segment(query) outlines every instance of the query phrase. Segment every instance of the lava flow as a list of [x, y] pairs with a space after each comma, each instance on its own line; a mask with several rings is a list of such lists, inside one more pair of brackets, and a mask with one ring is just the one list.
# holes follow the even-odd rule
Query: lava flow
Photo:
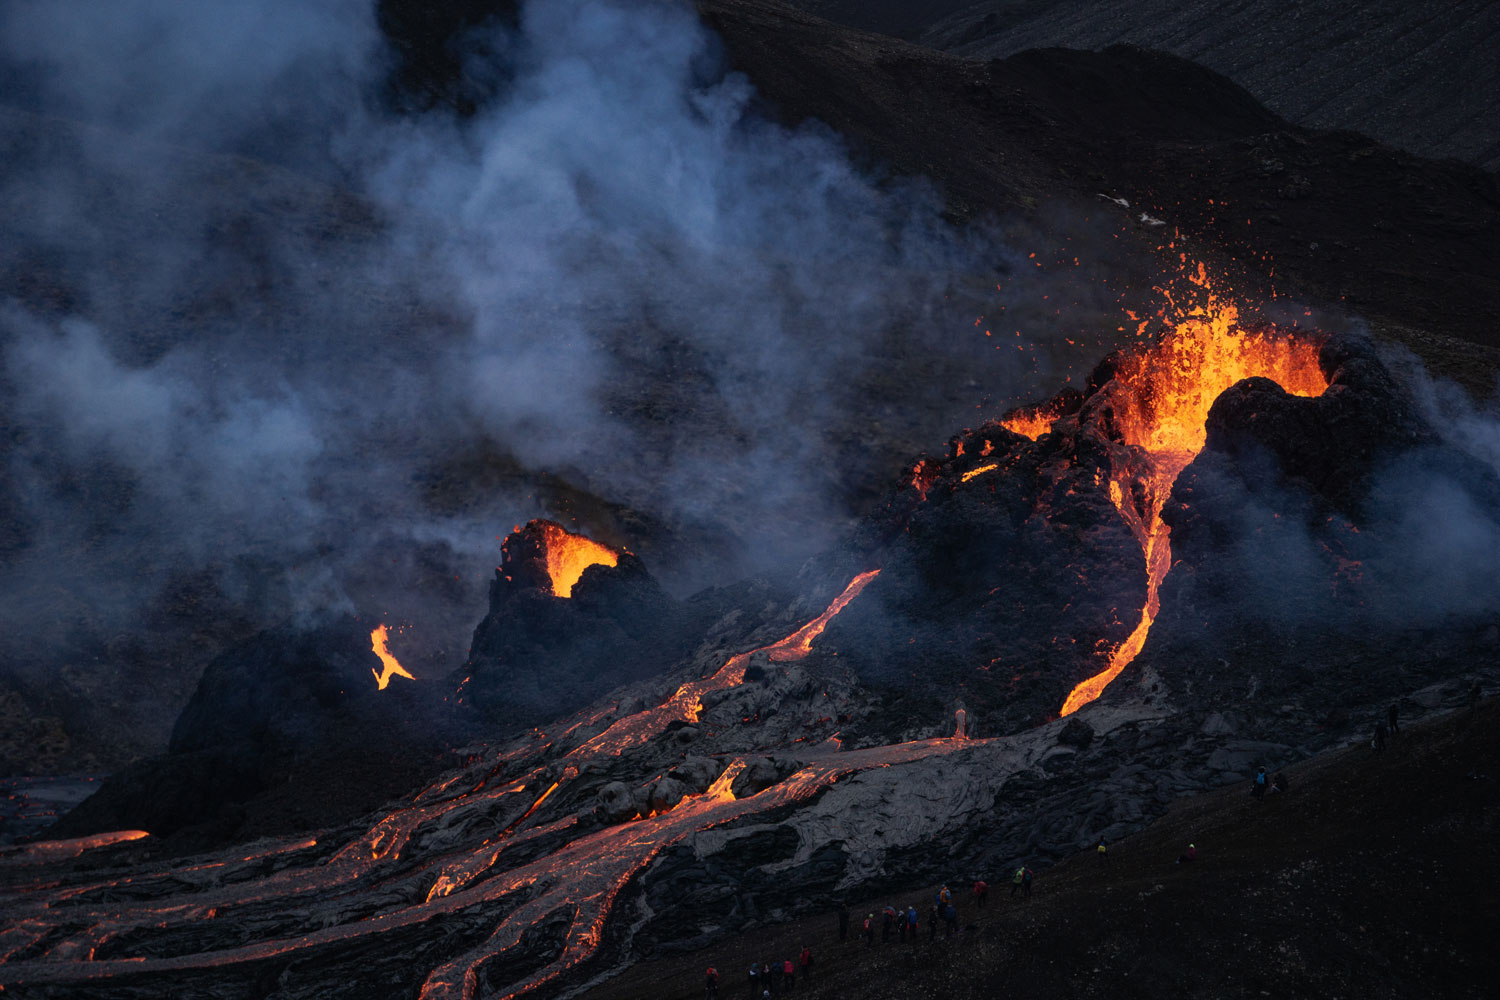
[[[529, 991], [596, 954], [616, 895], [662, 851], [700, 831], [806, 799], [849, 773], [956, 751], [966, 743], [943, 739], [843, 752], [835, 744], [805, 749], [800, 770], [760, 792], [736, 798], [732, 786], [748, 760], [732, 755], [709, 787], [650, 818], [580, 832], [576, 798], [559, 815], [543, 818], [544, 806], [559, 802], [580, 775], [597, 774], [600, 761], [663, 735], [674, 720], [698, 716], [704, 694], [742, 684], [751, 652], [733, 656], [711, 676], [688, 682], [663, 704], [621, 718], [561, 756], [540, 732], [503, 752], [486, 754], [464, 771], [436, 782], [340, 844], [287, 839], [237, 857], [235, 851], [165, 870], [95, 868], [46, 882], [0, 887], [9, 926], [0, 933], [0, 986], [79, 982], [220, 968], [297, 955], [328, 955], [331, 946], [452, 927], [455, 947], [435, 955], [419, 989], [424, 1000], [475, 997], [488, 969], [544, 922], [568, 914], [561, 950], [513, 972], [506, 996]], [[872, 570], [857, 575], [817, 618], [760, 651], [779, 661], [804, 658], [828, 623], [880, 572]], [[564, 733], [601, 726], [608, 713], [595, 710], [560, 724]], [[476, 937], [471, 924], [488, 912], [493, 923]]]
[[393, 676], [400, 676], [415, 680], [414, 676], [405, 669], [388, 649], [388, 627], [382, 624], [371, 632], [372, 650], [382, 662], [383, 669], [377, 672], [372, 668], [379, 690], [385, 690]]
[[1207, 412], [1221, 393], [1243, 379], [1259, 376], [1273, 380], [1291, 395], [1319, 396], [1329, 384], [1319, 364], [1319, 341], [1274, 329], [1250, 331], [1239, 328], [1237, 307], [1217, 298], [1201, 264], [1189, 279], [1206, 293], [1206, 303], [1180, 316], [1154, 344], [1124, 353], [1114, 377], [1129, 405], [1115, 405], [1115, 414], [1124, 444], [1141, 449], [1145, 457], [1122, 474], [1118, 468], [1109, 484], [1111, 498], [1141, 546], [1148, 570], [1147, 601], [1135, 630], [1110, 655], [1107, 668], [1074, 687], [1059, 712], [1065, 716], [1097, 698], [1107, 686], [1141, 650], [1159, 609], [1159, 588], [1171, 565], [1170, 530], [1160, 516], [1177, 477], [1205, 446]]
[[875, 569], [858, 574], [820, 616], [776, 643], [733, 656], [712, 675], [681, 685], [663, 705], [621, 719], [574, 751], [570, 756], [606, 752], [617, 755], [650, 739], [673, 721], [696, 723], [700, 717], [703, 695], [742, 684], [750, 659], [755, 653], [764, 652], [774, 662], [801, 660], [811, 652], [811, 643], [826, 627], [829, 621], [851, 602], [881, 570]]

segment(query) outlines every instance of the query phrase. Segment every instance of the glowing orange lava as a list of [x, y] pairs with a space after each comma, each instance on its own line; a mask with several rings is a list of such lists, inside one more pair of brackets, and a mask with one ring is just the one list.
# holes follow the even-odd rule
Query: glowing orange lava
[[[516, 996], [543, 986], [596, 953], [617, 894], [660, 853], [698, 832], [805, 800], [848, 774], [952, 752], [962, 742], [942, 739], [845, 751], [836, 740], [802, 751], [800, 769], [770, 788], [736, 798], [732, 787], [748, 760], [737, 756], [703, 793], [685, 796], [670, 810], [643, 821], [577, 830], [578, 814], [537, 822], [589, 762], [660, 736], [686, 712], [702, 712], [704, 694], [743, 683], [751, 653], [739, 653], [708, 677], [691, 680], [663, 704], [625, 715], [556, 760], [547, 760], [551, 741], [540, 730], [499, 752], [488, 752], [361, 828], [331, 852], [303, 853], [319, 842], [303, 838], [277, 841], [241, 857], [243, 849], [160, 870], [139, 868], [61, 884], [48, 872], [44, 882], [0, 885], [0, 904], [8, 923], [0, 932], [0, 988], [107, 980], [111, 977], [228, 968], [327, 947], [370, 946], [447, 914], [476, 913], [506, 900], [489, 935], [439, 961], [419, 987], [423, 1000], [474, 1000], [479, 996]], [[563, 912], [572, 914], [562, 951], [529, 971], [512, 973], [503, 993], [483, 981], [488, 967], [542, 921]], [[186, 934], [207, 921], [243, 923], [245, 934], [203, 949], [189, 945], [178, 953], [139, 952], [128, 940], [143, 928]], [[809, 654], [814, 638], [878, 574], [874, 569], [855, 577], [819, 616], [761, 652], [793, 660]], [[560, 724], [562, 731], [602, 725], [615, 710], [594, 708]], [[91, 839], [54, 845], [62, 854], [98, 844]], [[519, 817], [497, 831], [494, 818], [502, 812]], [[117, 840], [144, 834], [126, 832], [101, 838]], [[260, 860], [274, 855], [282, 860], [271, 867]], [[275, 906], [278, 920], [260, 919]], [[370, 913], [372, 892], [382, 909]]]
[[1050, 431], [1054, 422], [1059, 415], [1056, 408], [1044, 404], [1038, 407], [1028, 408], [1014, 412], [1000, 421], [1002, 426], [1011, 431], [1033, 440]]
[[382, 671], [377, 672], [372, 667], [372, 673], [376, 679], [379, 690], [385, 690], [393, 676], [400, 676], [415, 680], [414, 676], [407, 671], [388, 650], [388, 627], [382, 624], [371, 632], [372, 650], [381, 660], [383, 667]]
[[551, 523], [542, 523], [542, 529], [545, 541], [547, 570], [552, 582], [554, 596], [570, 599], [573, 587], [587, 568], [593, 565], [617, 566], [619, 557], [617, 552], [584, 536], [571, 533]]
[[812, 641], [823, 632], [829, 621], [849, 604], [881, 570], [875, 569], [857, 575], [819, 617], [786, 638], [767, 648], [769, 659], [776, 662], [800, 659], [810, 654]]
[[967, 482], [984, 473], [995, 470], [999, 466], [996, 464], [988, 464], [976, 468], [962, 474], [961, 479], [962, 482]]
[[150, 833], [140, 830], [124, 830], [68, 839], [54, 840], [0, 849], [0, 864], [26, 864], [48, 862], [75, 857], [86, 851], [150, 837]]
[[1318, 363], [1320, 342], [1280, 331], [1247, 331], [1239, 328], [1237, 307], [1216, 297], [1201, 263], [1189, 280], [1206, 293], [1206, 303], [1176, 317], [1168, 332], [1151, 346], [1131, 352], [1122, 359], [1114, 379], [1126, 387], [1132, 406], [1114, 408], [1124, 442], [1143, 449], [1147, 460], [1141, 469], [1131, 469], [1127, 481], [1110, 480], [1110, 496], [1142, 548], [1148, 571], [1147, 601], [1135, 630], [1110, 655], [1107, 669], [1075, 686], [1059, 711], [1063, 717], [1094, 700], [1140, 651], [1159, 609], [1159, 587], [1171, 567], [1170, 531], [1160, 516], [1177, 477], [1205, 445], [1207, 412], [1220, 394], [1237, 382], [1255, 376], [1270, 378], [1292, 395], [1319, 396], [1329, 385]]

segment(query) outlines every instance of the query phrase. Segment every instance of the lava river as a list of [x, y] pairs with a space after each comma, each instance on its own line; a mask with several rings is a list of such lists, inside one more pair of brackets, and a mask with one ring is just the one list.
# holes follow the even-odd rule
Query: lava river
[[[760, 792], [737, 799], [731, 789], [747, 758], [729, 758], [714, 784], [661, 814], [570, 837], [576, 815], [526, 825], [541, 805], [594, 759], [621, 754], [663, 732], [674, 720], [696, 720], [704, 694], [743, 683], [750, 652], [733, 656], [713, 675], [683, 684], [665, 703], [618, 719], [561, 755], [542, 732], [504, 751], [486, 753], [465, 771], [445, 777], [353, 836], [288, 839], [186, 861], [166, 870], [129, 869], [77, 881], [41, 866], [47, 858], [24, 859], [33, 881], [11, 879], [0, 895], [8, 919], [0, 935], [0, 985], [60, 984], [196, 970], [225, 969], [283, 956], [318, 953], [456, 915], [497, 914], [485, 935], [431, 968], [419, 990], [426, 1000], [484, 995], [483, 970], [541, 922], [563, 914], [568, 924], [561, 953], [503, 986], [506, 997], [531, 990], [595, 954], [616, 896], [659, 852], [696, 832], [806, 799], [849, 773], [909, 762], [975, 745], [951, 738], [848, 751], [831, 742], [800, 751], [800, 769]], [[825, 627], [880, 571], [857, 575], [821, 615], [779, 642], [757, 650], [778, 661], [801, 659]], [[565, 721], [560, 739], [604, 725], [607, 709]], [[525, 809], [503, 831], [484, 821], [511, 799]]]

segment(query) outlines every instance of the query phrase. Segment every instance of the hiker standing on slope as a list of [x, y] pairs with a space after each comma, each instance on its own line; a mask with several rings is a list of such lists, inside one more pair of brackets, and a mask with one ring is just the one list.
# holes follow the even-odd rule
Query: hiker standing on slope
[[1034, 874], [1029, 867], [1023, 867], [1022, 872], [1022, 883], [1021, 883], [1023, 898], [1030, 898], [1032, 891], [1032, 885]]
[[760, 983], [760, 966], [758, 962], [752, 961], [749, 970], [749, 981], [752, 1000], [756, 1000], [760, 995], [761, 984]]
[[717, 1000], [718, 996], [718, 974], [714, 966], [709, 966], [706, 972], [706, 985], [705, 996], [706, 1000]]
[[1012, 889], [1010, 894], [1012, 898], [1021, 890], [1024, 879], [1024, 866], [1016, 869], [1012, 879]]
[[810, 974], [813, 963], [813, 956], [809, 947], [805, 943], [800, 955], [800, 962], [804, 983], [810, 979]]
[[1261, 766], [1258, 770], [1254, 778], [1251, 793], [1252, 797], [1259, 799], [1263, 798], [1268, 789], [1268, 780], [1265, 767]]
[[1100, 863], [1107, 863], [1109, 859], [1107, 844], [1105, 838], [1101, 837], [1098, 842], [1096, 849], [1096, 853]]
[[987, 899], [988, 885], [983, 879], [975, 880], [973, 889], [976, 906], [978, 908], [983, 908]]

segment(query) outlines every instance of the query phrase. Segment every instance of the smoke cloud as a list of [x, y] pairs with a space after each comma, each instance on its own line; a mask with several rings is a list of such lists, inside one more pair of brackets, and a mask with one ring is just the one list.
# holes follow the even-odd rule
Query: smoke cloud
[[[0, 7], [0, 77], [12, 99], [0, 112], [0, 271], [6, 482], [1, 494], [0, 574], [11, 659], [4, 676], [29, 691], [99, 701], [122, 726], [160, 735], [207, 655], [232, 636], [299, 611], [331, 607], [414, 624], [400, 641], [427, 676], [460, 662], [503, 536], [514, 523], [549, 514], [636, 549], [679, 593], [724, 577], [794, 564], [826, 545], [893, 469], [889, 454], [932, 446], [988, 399], [995, 408], [1068, 376], [1046, 339], [1063, 319], [1033, 317], [1001, 352], [975, 328], [1008, 271], [1034, 282], [991, 232], [947, 225], [938, 193], [922, 184], [856, 172], [837, 136], [815, 123], [790, 130], [756, 116], [749, 82], [724, 69], [717, 45], [687, 3], [533, 0], [516, 25], [473, 40], [469, 61], [504, 60], [504, 93], [473, 116], [392, 114], [379, 100], [391, 62], [370, 2], [99, 0], [65, 6], [21, 0]], [[69, 688], [56, 673], [63, 661], [92, 663]], [[1092, 319], [1105, 305], [1069, 306]]]

